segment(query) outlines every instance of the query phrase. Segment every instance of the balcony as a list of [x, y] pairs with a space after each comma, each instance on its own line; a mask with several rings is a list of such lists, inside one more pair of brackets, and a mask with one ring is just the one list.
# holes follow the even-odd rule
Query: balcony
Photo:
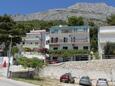
[[53, 42], [48, 43], [51, 45], [54, 44], [60, 45], [61, 44], [87, 44], [91, 43], [87, 40], [78, 40], [80, 41], [70, 42], [72, 41], [65, 42], [61, 41], [55, 42], [51, 43]]

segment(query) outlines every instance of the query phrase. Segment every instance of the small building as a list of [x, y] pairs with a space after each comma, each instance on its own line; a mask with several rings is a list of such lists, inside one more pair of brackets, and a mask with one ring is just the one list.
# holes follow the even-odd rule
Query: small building
[[48, 32], [47, 34], [46, 30], [34, 30], [30, 31], [30, 33], [26, 33], [26, 37], [22, 38], [23, 40], [23, 45], [22, 43], [23, 50], [26, 49], [27, 49], [27, 51], [23, 51], [21, 52], [22, 56], [26, 57], [31, 58], [35, 57], [42, 60], [45, 60], [45, 55], [42, 55], [42, 53], [38, 53], [38, 51], [45, 48], [49, 48], [49, 45], [46, 43], [49, 39]]
[[115, 43], [115, 26], [102, 26], [104, 27], [100, 27], [98, 33], [98, 48], [99, 56], [102, 58], [100, 59], [104, 59], [104, 56], [103, 58], [104, 54], [104, 46], [105, 46], [107, 42], [114, 43]]
[[[49, 33], [50, 39], [49, 46], [51, 50], [63, 50], [61, 49], [68, 50], [90, 50], [90, 39], [89, 26], [65, 26], [67, 25], [63, 26], [61, 25], [59, 26], [54, 26], [50, 28], [50, 32]], [[79, 59], [87, 59], [88, 61], [88, 57], [85, 58], [85, 57]], [[77, 58], [73, 58], [76, 60], [78, 60], [78, 57], [75, 57]]]
[[32, 49], [37, 48], [45, 48], [45, 41], [46, 31], [44, 30], [34, 30], [30, 31], [30, 33], [26, 33], [26, 37], [23, 38], [23, 47], [27, 47]]

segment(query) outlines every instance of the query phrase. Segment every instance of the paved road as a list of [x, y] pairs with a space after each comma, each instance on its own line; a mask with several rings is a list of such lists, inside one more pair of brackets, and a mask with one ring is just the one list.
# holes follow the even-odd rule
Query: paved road
[[0, 79], [0, 86], [39, 86], [37, 85], [30, 84], [23, 82], [17, 81], [9, 79], [1, 78]]

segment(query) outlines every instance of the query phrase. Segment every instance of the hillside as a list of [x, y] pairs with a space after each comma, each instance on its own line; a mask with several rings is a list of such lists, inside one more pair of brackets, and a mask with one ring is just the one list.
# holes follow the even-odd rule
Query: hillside
[[103, 3], [78, 3], [76, 4], [71, 6], [67, 8], [53, 9], [49, 10], [45, 12], [38, 12], [25, 15], [15, 15], [11, 17], [16, 21], [21, 21], [36, 20], [68, 20], [66, 19], [70, 16], [81, 16], [86, 19], [90, 19], [98, 21], [102, 21], [102, 22], [106, 20], [106, 17], [112, 15], [110, 14], [115, 14], [115, 7], [109, 6], [107, 4]]

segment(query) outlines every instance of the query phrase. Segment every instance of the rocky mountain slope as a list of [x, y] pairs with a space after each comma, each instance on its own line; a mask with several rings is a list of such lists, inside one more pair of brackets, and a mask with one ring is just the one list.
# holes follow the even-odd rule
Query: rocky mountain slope
[[99, 21], [105, 21], [107, 16], [110, 16], [111, 14], [115, 14], [115, 7], [109, 6], [107, 4], [103, 3], [78, 3], [76, 4], [71, 6], [67, 8], [53, 9], [49, 10], [45, 12], [38, 12], [30, 14], [24, 15], [16, 15], [11, 17], [16, 21], [20, 21], [35, 20], [65, 20], [68, 18], [66, 17], [73, 16], [81, 16], [86, 19], [91, 19]]

